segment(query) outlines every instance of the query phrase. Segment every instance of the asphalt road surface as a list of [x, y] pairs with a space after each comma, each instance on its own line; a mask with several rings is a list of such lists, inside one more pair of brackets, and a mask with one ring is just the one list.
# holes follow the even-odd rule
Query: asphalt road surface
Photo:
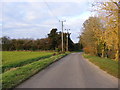
[[48, 67], [32, 77], [24, 82], [15, 88], [118, 88], [118, 79], [110, 75], [103, 71], [93, 64], [87, 60], [82, 57], [81, 53], [73, 53], [69, 55], [54, 63]]

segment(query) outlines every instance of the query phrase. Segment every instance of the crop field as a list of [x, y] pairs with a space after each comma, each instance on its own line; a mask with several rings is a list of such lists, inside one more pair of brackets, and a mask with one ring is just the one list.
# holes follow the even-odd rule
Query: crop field
[[57, 54], [53, 54], [57, 52], [39, 52], [23, 51], [3, 51], [2, 54], [2, 65], [3, 63], [2, 68], [3, 69], [2, 76], [2, 89], [4, 90], [8, 90], [10, 88], [14, 88], [14, 87], [30, 77], [35, 74], [41, 70], [45, 68], [52, 63], [66, 55], [70, 53]]
[[2, 71], [4, 72], [12, 68], [19, 67], [32, 62], [36, 61], [40, 59], [47, 58], [53, 55], [54, 52], [38, 52], [24, 51], [3, 51], [2, 54], [2, 62], [3, 66], [2, 67]]

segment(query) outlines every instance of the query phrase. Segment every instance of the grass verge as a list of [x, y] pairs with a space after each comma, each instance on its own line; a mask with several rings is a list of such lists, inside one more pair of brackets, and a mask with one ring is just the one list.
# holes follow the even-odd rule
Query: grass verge
[[42, 60], [31, 63], [21, 67], [16, 68], [12, 70], [8, 71], [4, 73], [3, 72], [2, 79], [3, 79], [2, 82], [2, 86], [3, 90], [6, 90], [10, 88], [14, 88], [14, 87], [30, 77], [39, 71], [43, 69], [52, 63], [56, 61], [62, 57], [68, 54], [61, 54], [59, 55], [53, 56], [49, 58]]
[[83, 56], [89, 60], [91, 62], [98, 66], [105, 71], [110, 74], [118, 78], [119, 78], [118, 75], [118, 62], [111, 59], [98, 57], [99, 56], [92, 56], [87, 54], [83, 54]]
[[34, 58], [26, 60], [22, 62], [19, 62], [15, 64], [11, 64], [2, 66], [2, 73], [3, 73], [13, 68], [22, 67], [20, 66], [26, 65], [33, 62], [38, 61], [38, 60], [48, 58], [52, 56], [53, 55], [47, 55], [45, 56], [44, 56], [40, 57], [42, 56]]
[[39, 61], [38, 60], [51, 57], [53, 54], [54, 53], [56, 52], [33, 52], [19, 51], [3, 51], [2, 54], [2, 64], [3, 62], [2, 69], [2, 73], [3, 73], [13, 68], [20, 67], [27, 64], [31, 63], [35, 61]]

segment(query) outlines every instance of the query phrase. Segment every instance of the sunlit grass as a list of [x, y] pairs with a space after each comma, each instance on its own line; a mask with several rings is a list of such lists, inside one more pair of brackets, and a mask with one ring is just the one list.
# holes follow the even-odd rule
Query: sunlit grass
[[13, 88], [14, 87], [23, 81], [27, 79], [31, 76], [35, 74], [36, 73], [49, 65], [60, 58], [66, 55], [67, 54], [62, 54], [54, 56], [53, 56], [49, 58], [48, 58], [38, 61], [25, 65], [12, 70], [7, 71], [4, 73], [3, 74], [3, 81], [2, 82], [4, 90], [6, 87], [6, 89], [9, 88]]
[[105, 71], [110, 74], [116, 77], [118, 77], [118, 61], [113, 60], [108, 58], [103, 58], [95, 56], [87, 55], [89, 54], [84, 54], [83, 56], [93, 63], [98, 66]]
[[40, 59], [47, 58], [53, 55], [54, 52], [38, 52], [24, 51], [3, 51], [2, 54], [2, 63], [3, 67], [2, 65], [3, 72], [4, 72], [12, 68], [14, 68], [19, 67], [32, 62], [36, 61]]

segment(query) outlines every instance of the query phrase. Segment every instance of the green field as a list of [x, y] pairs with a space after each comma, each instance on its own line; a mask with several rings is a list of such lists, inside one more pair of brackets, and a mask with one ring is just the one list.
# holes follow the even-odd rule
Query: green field
[[14, 87], [30, 77], [35, 74], [41, 70], [45, 68], [52, 63], [56, 61], [66, 55], [70, 53], [59, 54], [53, 55], [55, 52], [34, 52], [26, 51], [28, 52], [20, 51], [3, 51], [3, 58], [2, 56], [4, 71], [2, 74], [2, 88], [3, 90], [7, 90], [9, 88], [14, 88]]
[[4, 72], [12, 68], [14, 68], [19, 67], [32, 62], [36, 61], [40, 59], [47, 58], [53, 55], [53, 53], [56, 53], [54, 52], [36, 52], [26, 51], [28, 52], [24, 51], [3, 51], [2, 54], [2, 62], [3, 66], [2, 67], [2, 71]]
[[87, 55], [89, 54], [84, 54], [83, 56], [93, 63], [98, 66], [105, 71], [110, 74], [116, 77], [120, 78], [118, 74], [119, 74], [118, 71], [118, 67], [119, 69], [118, 65], [118, 61], [113, 60], [108, 58], [103, 58], [95, 56]]

